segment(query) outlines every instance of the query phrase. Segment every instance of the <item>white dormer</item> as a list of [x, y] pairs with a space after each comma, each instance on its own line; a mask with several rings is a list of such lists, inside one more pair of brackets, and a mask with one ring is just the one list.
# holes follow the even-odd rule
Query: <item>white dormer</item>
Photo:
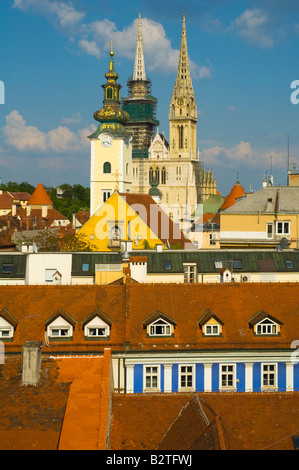
[[48, 324], [47, 328], [47, 332], [48, 338], [56, 339], [57, 338], [72, 338], [73, 334], [73, 325], [69, 322], [62, 316], [61, 315], [56, 318], [52, 322]]
[[0, 317], [0, 340], [7, 339], [12, 339], [14, 335], [14, 327], [7, 321], [2, 317]]
[[110, 334], [110, 325], [102, 320], [97, 314], [92, 320], [85, 324], [84, 329], [84, 335], [86, 339], [91, 338], [89, 339], [100, 338], [105, 338], [105, 339], [109, 338]]

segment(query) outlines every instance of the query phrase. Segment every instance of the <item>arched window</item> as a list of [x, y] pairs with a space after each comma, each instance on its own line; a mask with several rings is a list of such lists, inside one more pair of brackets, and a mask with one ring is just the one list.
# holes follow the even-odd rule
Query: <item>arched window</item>
[[159, 168], [156, 168], [150, 167], [149, 174], [149, 184], [150, 184], [154, 182], [158, 182], [159, 185], [160, 179], [160, 173]]
[[111, 166], [110, 162], [105, 162], [103, 166], [103, 173], [108, 174], [112, 173], [111, 172]]
[[113, 89], [110, 87], [109, 86], [106, 90], [106, 98], [108, 99], [112, 99], [113, 97]]
[[165, 185], [166, 183], [166, 169], [167, 168], [163, 167], [161, 173], [161, 184]]

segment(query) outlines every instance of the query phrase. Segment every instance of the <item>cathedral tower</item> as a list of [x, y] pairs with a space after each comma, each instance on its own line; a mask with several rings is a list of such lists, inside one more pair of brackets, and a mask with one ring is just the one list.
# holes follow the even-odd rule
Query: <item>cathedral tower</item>
[[132, 158], [148, 158], [148, 151], [155, 129], [159, 124], [155, 117], [156, 113], [157, 99], [151, 96], [151, 81], [146, 76], [143, 48], [141, 24], [141, 18], [139, 14], [138, 27], [137, 42], [133, 77], [129, 79], [127, 83], [129, 96], [122, 99], [122, 107], [130, 116], [129, 120], [126, 124], [126, 128], [132, 135]]
[[172, 158], [179, 158], [196, 159], [197, 131], [196, 133], [197, 119], [197, 109], [192, 82], [190, 74], [187, 44], [185, 17], [183, 12], [183, 19], [179, 60], [177, 75], [171, 99], [169, 111], [169, 141], [171, 154]]
[[121, 109], [120, 96], [121, 85], [117, 82], [119, 75], [115, 72], [114, 59], [114, 53], [111, 46], [109, 70], [105, 75], [106, 83], [102, 86], [104, 90], [103, 108], [94, 113], [94, 119], [100, 123], [97, 129], [89, 138], [91, 141], [91, 163], [90, 186], [91, 197], [90, 208], [90, 217], [94, 214], [97, 208], [103, 204], [112, 194], [116, 190], [123, 192], [130, 192], [132, 184], [132, 159], [131, 134], [125, 129], [125, 124], [129, 119], [128, 113]]

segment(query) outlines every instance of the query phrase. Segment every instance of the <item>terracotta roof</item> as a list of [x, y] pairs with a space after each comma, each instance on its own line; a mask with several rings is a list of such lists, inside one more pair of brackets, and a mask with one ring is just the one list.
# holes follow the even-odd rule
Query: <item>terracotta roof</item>
[[[76, 321], [72, 340], [51, 345], [52, 351], [79, 352], [90, 351], [97, 347], [101, 352], [105, 346], [113, 350], [124, 350], [126, 342], [130, 341], [130, 351], [173, 351], [175, 347], [181, 350], [244, 349], [289, 349], [294, 339], [294, 331], [299, 331], [299, 283], [205, 284], [132, 284], [127, 285], [91, 286], [0, 286], [0, 310], [5, 307], [23, 328], [17, 327], [14, 341], [6, 344], [7, 351], [19, 351], [23, 341], [28, 340], [44, 341], [45, 323], [62, 308]], [[109, 339], [96, 342], [85, 341], [81, 323], [98, 308], [113, 322]], [[154, 339], [147, 337], [143, 322], [158, 311], [177, 324], [172, 337]], [[255, 336], [248, 322], [262, 310], [282, 323], [279, 336]], [[208, 309], [224, 324], [221, 337], [204, 337], [198, 322]], [[37, 312], [38, 316], [32, 319], [22, 320], [23, 316], [30, 317]]]
[[240, 198], [245, 195], [245, 191], [241, 184], [240, 184], [238, 180], [232, 188], [228, 196], [227, 196], [225, 201], [221, 207], [221, 211], [227, 209], [235, 204], [238, 198]]
[[48, 208], [46, 217], [42, 217], [42, 209], [31, 209], [30, 215], [27, 215], [27, 210], [19, 208], [16, 211], [15, 218], [19, 218], [19, 219], [22, 224], [23, 230], [38, 230], [51, 227], [55, 221], [59, 220], [68, 221], [67, 217], [65, 216], [55, 209], [51, 208]]
[[11, 210], [13, 203], [13, 198], [9, 193], [5, 192], [4, 192], [0, 194], [0, 209], [6, 210], [4, 209]]
[[44, 187], [41, 183], [39, 183], [28, 202], [28, 205], [53, 205], [53, 204]]
[[[192, 246], [194, 245], [173, 222], [153, 199], [150, 195], [146, 194], [124, 193], [120, 193], [120, 196], [122, 196], [130, 206], [137, 205], [135, 210], [162, 242], [167, 246], [169, 241], [170, 246], [179, 244], [183, 247], [190, 244]], [[138, 205], [142, 206], [146, 211], [138, 211]], [[155, 225], [157, 220], [158, 222], [156, 227]]]
[[[214, 393], [196, 394], [201, 403], [209, 423], [214, 423], [217, 427], [208, 434], [229, 450], [294, 450], [292, 435], [298, 435], [299, 392], [277, 393]], [[113, 395], [111, 434], [111, 450], [155, 450], [159, 449], [175, 450], [188, 448], [197, 450], [207, 443], [200, 431], [204, 428], [203, 423], [197, 420], [203, 416], [196, 412], [195, 416], [190, 411], [194, 410], [194, 406], [185, 412], [187, 406], [195, 394], [174, 393], [172, 394], [143, 394]], [[195, 440], [197, 436], [202, 439]], [[174, 432], [170, 433], [172, 427]]]
[[76, 220], [81, 224], [83, 225], [89, 220], [90, 216], [90, 212], [89, 211], [85, 211], [81, 210], [83, 211], [78, 211], [75, 215]]

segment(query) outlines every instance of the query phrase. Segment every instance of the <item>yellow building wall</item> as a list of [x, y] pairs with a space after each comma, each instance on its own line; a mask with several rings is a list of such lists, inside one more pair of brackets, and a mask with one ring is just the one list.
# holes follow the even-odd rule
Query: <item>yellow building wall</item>
[[[155, 248], [157, 244], [162, 244], [164, 249], [167, 248], [157, 236], [143, 220], [127, 203], [122, 196], [116, 192], [101, 206], [83, 227], [77, 233], [85, 235], [90, 242], [95, 248], [96, 251], [114, 251], [108, 246], [111, 239], [111, 231], [114, 226], [118, 226], [120, 230], [120, 239], [125, 240], [132, 239], [132, 249], [139, 249], [143, 248], [143, 243], [146, 239], [150, 248]], [[136, 237], [140, 239], [136, 245]]]

